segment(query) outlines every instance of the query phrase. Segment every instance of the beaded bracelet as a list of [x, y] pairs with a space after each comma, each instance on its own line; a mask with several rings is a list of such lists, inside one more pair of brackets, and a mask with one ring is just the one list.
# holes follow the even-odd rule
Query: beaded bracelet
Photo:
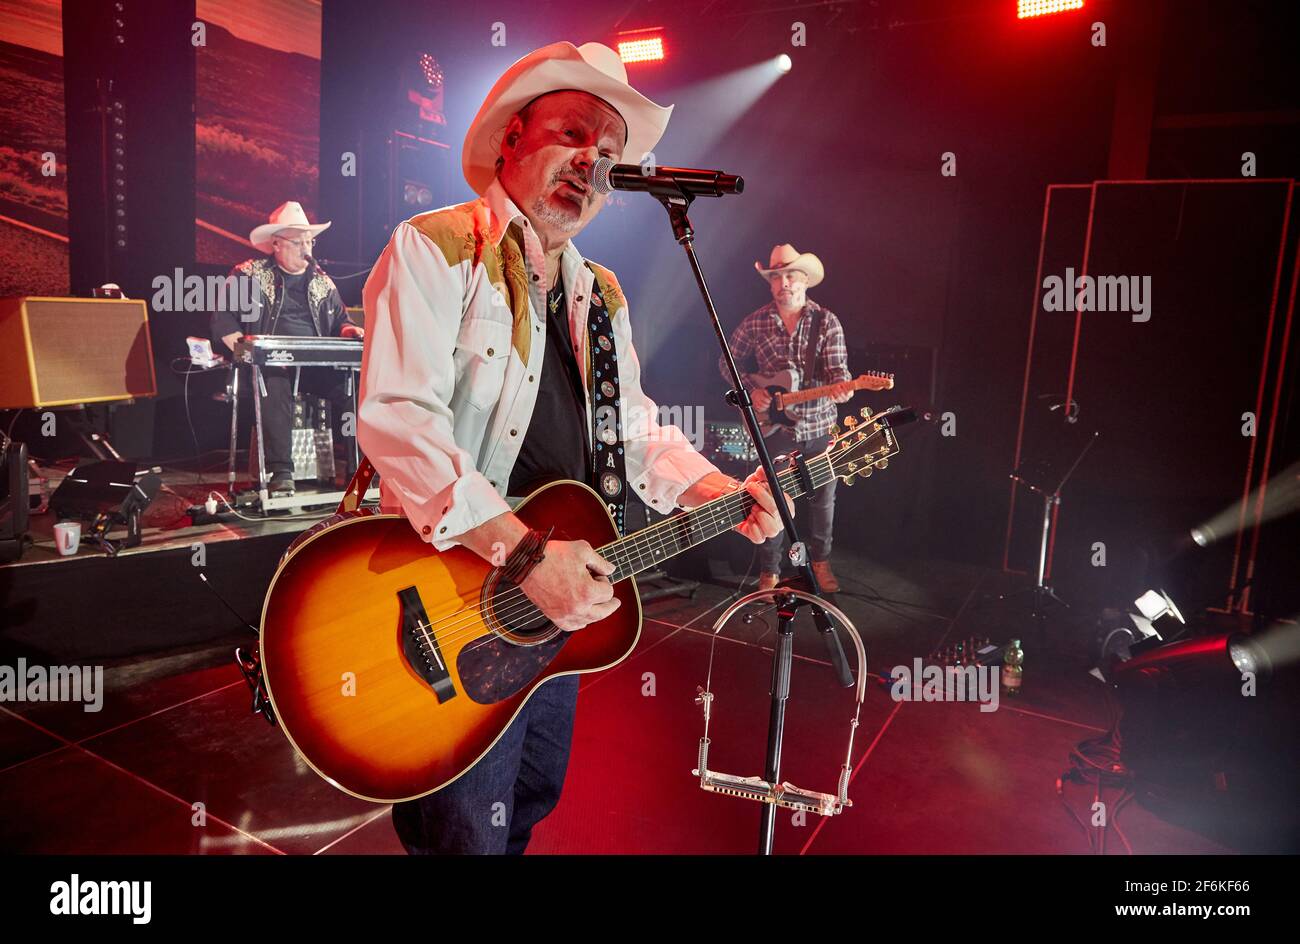
[[544, 531], [531, 529], [518, 543], [501, 567], [501, 577], [519, 586], [531, 572], [545, 558], [545, 548], [554, 529], [553, 527]]

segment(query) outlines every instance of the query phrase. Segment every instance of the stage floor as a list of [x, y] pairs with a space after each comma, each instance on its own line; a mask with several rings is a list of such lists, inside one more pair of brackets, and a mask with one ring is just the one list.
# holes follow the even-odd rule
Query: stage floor
[[[401, 853], [387, 807], [368, 804], [333, 789], [297, 759], [283, 735], [249, 712], [250, 694], [230, 654], [248, 635], [126, 658], [106, 666], [104, 709], [94, 714], [68, 704], [0, 704], [0, 851], [26, 853]], [[1027, 641], [1024, 693], [987, 713], [971, 703], [895, 702], [882, 684], [870, 685], [853, 749], [852, 808], [830, 820], [778, 810], [776, 848], [781, 853], [1089, 853], [1088, 837], [1064, 804], [1088, 819], [1092, 787], [1056, 788], [1072, 745], [1106, 730], [1109, 709], [1103, 688], [1073, 658]], [[566, 791], [556, 811], [536, 828], [529, 853], [750, 853], [756, 846], [759, 804], [702, 792], [692, 774], [703, 718], [693, 699], [705, 676], [711, 622], [730, 599], [731, 589], [706, 582], [693, 600], [673, 596], [647, 604], [642, 641], [631, 658], [609, 671], [583, 679]], [[843, 555], [836, 564], [844, 587], [838, 597], [866, 641], [870, 670], [879, 673], [967, 636], [1000, 634], [1006, 617], [989, 598], [1008, 578], [965, 566], [921, 561], [894, 570]], [[718, 647], [711, 769], [742, 775], [761, 775], [765, 739], [772, 617], [738, 625]], [[852, 693], [833, 684], [817, 634], [805, 625], [797, 634], [783, 778], [804, 788], [833, 793], [852, 715]], [[1160, 819], [1134, 802], [1125, 805], [1104, 852], [1167, 853], [1232, 852], [1231, 841]]]

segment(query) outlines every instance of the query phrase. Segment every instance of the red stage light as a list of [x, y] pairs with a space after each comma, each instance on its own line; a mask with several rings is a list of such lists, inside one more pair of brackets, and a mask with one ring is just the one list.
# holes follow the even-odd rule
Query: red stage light
[[662, 61], [665, 57], [665, 49], [662, 34], [657, 36], [617, 41], [618, 51], [623, 64], [652, 61]]
[[1018, 0], [1017, 18], [1022, 19], [1052, 14], [1070, 10], [1083, 8], [1083, 0]]

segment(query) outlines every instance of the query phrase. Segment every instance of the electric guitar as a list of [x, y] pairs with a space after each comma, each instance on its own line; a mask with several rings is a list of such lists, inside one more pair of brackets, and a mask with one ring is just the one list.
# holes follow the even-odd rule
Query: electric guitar
[[830, 395], [838, 389], [867, 390], [876, 391], [893, 389], [894, 383], [894, 374], [874, 371], [862, 374], [855, 379], [841, 384], [824, 385], [797, 392], [797, 377], [792, 370], [784, 370], [766, 374], [751, 375], [750, 380], [754, 387], [767, 390], [773, 396], [768, 410], [760, 414], [760, 429], [765, 438], [783, 427], [794, 427], [798, 420], [785, 412], [788, 407]]
[[[570, 634], [551, 624], [522, 591], [476, 554], [460, 546], [439, 552], [423, 541], [405, 517], [362, 510], [344, 512], [304, 533], [291, 545], [272, 580], [262, 612], [260, 654], [264, 682], [281, 728], [304, 761], [334, 786], [359, 798], [382, 803], [418, 798], [455, 781], [490, 750], [534, 691], [551, 677], [596, 671], [616, 665], [631, 653], [640, 636], [642, 614], [634, 576], [745, 521], [755, 500], [742, 489], [621, 538], [603, 500], [585, 484], [564, 480], [540, 488], [514, 510], [532, 528], [554, 527], [552, 540], [586, 540], [617, 568], [610, 578], [621, 605], [612, 615]], [[885, 468], [898, 447], [892, 427], [912, 417], [898, 407], [863, 419], [836, 436], [823, 454], [806, 460], [806, 481], [793, 462], [779, 476], [779, 486], [793, 498], [840, 478], [847, 480]]]

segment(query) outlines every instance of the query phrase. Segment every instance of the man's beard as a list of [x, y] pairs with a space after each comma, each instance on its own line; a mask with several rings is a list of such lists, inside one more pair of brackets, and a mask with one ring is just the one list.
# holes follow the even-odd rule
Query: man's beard
[[[574, 208], [577, 212], [577, 216], [570, 216], [563, 211], [555, 208], [548, 201], [549, 194], [537, 197], [532, 206], [533, 212], [548, 225], [569, 236], [578, 232], [581, 228], [581, 215], [583, 207], [577, 203], [573, 203]], [[558, 170], [550, 180], [550, 185], [557, 185], [566, 183]], [[566, 200], [566, 196], [560, 198]]]

